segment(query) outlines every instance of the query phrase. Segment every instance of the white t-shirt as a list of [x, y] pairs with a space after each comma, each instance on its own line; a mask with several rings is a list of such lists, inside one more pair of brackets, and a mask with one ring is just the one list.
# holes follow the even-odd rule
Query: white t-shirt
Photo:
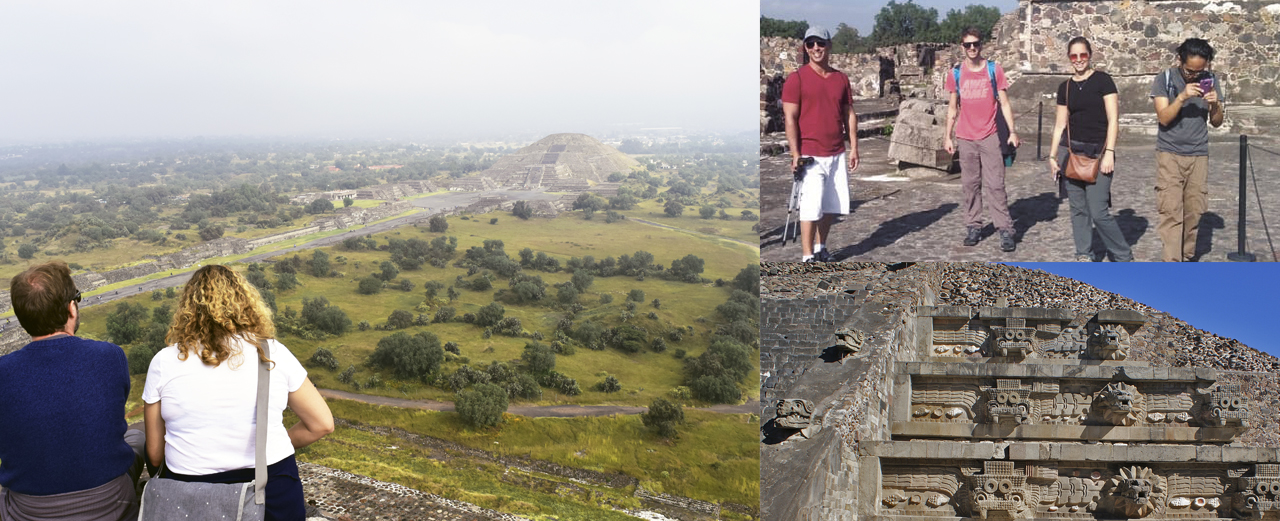
[[[237, 339], [235, 349], [242, 349], [216, 368], [205, 365], [196, 352], [179, 361], [177, 345], [171, 345], [161, 350], [151, 361], [142, 396], [146, 404], [161, 402], [161, 415], [165, 423], [165, 465], [178, 474], [205, 475], [236, 469], [251, 468], [255, 465], [256, 395], [258, 370], [256, 348], [250, 343]], [[273, 464], [295, 453], [283, 423], [282, 412], [287, 405], [288, 393], [298, 390], [307, 378], [306, 371], [290, 351], [277, 341], [269, 339], [270, 359], [276, 363], [271, 371], [267, 419], [268, 423], [266, 456], [268, 464]]]

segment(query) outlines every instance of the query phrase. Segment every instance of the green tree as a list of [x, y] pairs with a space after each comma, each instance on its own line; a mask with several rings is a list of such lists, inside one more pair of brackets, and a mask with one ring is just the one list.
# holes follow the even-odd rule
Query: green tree
[[116, 307], [116, 311], [109, 314], [106, 319], [106, 326], [109, 340], [118, 345], [130, 344], [141, 337], [143, 333], [143, 324], [149, 317], [148, 309], [140, 304], [131, 304], [127, 302], [121, 302]]
[[643, 302], [645, 299], [645, 294], [643, 290], [637, 289], [632, 289], [629, 293], [627, 299], [628, 301], [639, 302]]
[[353, 205], [354, 201], [349, 197], [342, 199], [343, 205], [345, 207], [349, 207]]
[[876, 47], [884, 47], [910, 43], [938, 41], [938, 11], [934, 8], [924, 8], [910, 0], [900, 3], [895, 0], [890, 0], [875, 17], [875, 24], [870, 38]]
[[760, 27], [760, 36], [765, 37], [784, 37], [798, 39], [802, 39], [809, 26], [807, 21], [791, 21], [769, 18], [761, 15], [759, 23]]
[[992, 30], [1001, 17], [999, 8], [981, 5], [972, 4], [965, 7], [963, 11], [953, 9], [949, 9], [946, 16], [939, 25], [937, 41], [946, 42], [960, 42], [962, 32], [969, 27], [973, 27], [981, 31], [983, 40], [989, 40], [992, 34]]
[[667, 202], [664, 207], [664, 213], [670, 217], [680, 217], [683, 213], [685, 207], [677, 201], [673, 199]]
[[647, 427], [655, 429], [659, 435], [665, 438], [671, 438], [677, 435], [676, 425], [684, 423], [684, 413], [681, 405], [662, 398], [656, 398], [645, 413], [641, 413], [642, 422]]
[[323, 367], [332, 370], [336, 370], [339, 364], [336, 358], [332, 352], [325, 348], [321, 347], [316, 349], [312, 357], [309, 358], [307, 364], [313, 367]]
[[571, 279], [572, 285], [577, 289], [579, 293], [586, 291], [593, 283], [594, 277], [591, 273], [585, 270], [579, 269], [580, 270], [575, 270]]
[[444, 215], [440, 214], [430, 217], [429, 224], [429, 230], [434, 233], [444, 233], [448, 228], [448, 222]]
[[223, 227], [218, 225], [210, 225], [199, 230], [198, 235], [205, 241], [211, 241], [222, 237], [225, 231]]
[[299, 284], [296, 274], [292, 273], [277, 273], [275, 285], [277, 290], [286, 291], [296, 288]]
[[533, 214], [533, 210], [531, 206], [528, 202], [522, 200], [516, 202], [513, 207], [512, 210], [513, 215], [523, 220], [528, 220]]
[[321, 198], [323, 199], [317, 199], [308, 204], [306, 208], [307, 213], [312, 214], [319, 214], [332, 211], [334, 210], [334, 206], [331, 201]]
[[706, 205], [708, 206], [702, 206], [699, 211], [700, 217], [703, 219], [710, 219], [716, 216], [716, 208], [712, 206]]
[[328, 276], [331, 270], [331, 268], [328, 254], [317, 248], [313, 253], [312, 258], [309, 263], [312, 275], [319, 278]]
[[399, 270], [394, 263], [387, 261], [383, 261], [380, 265], [381, 272], [372, 275], [385, 282], [388, 282], [394, 279], [399, 274]]
[[595, 391], [607, 393], [613, 393], [621, 390], [621, 386], [619, 380], [615, 377], [609, 374], [605, 379], [597, 383], [593, 388]]
[[497, 302], [493, 302], [480, 308], [476, 313], [476, 324], [482, 327], [488, 327], [496, 324], [504, 318], [505, 310], [503, 306]]
[[456, 313], [456, 309], [449, 306], [443, 306], [439, 308], [434, 316], [433, 322], [438, 323], [446, 323], [453, 319]]
[[832, 37], [832, 47], [831, 52], [836, 53], [865, 53], [874, 51], [874, 47], [870, 45], [868, 41], [860, 36], [859, 31], [855, 28], [851, 27], [844, 23], [840, 23]]
[[498, 425], [501, 421], [503, 413], [508, 409], [508, 392], [495, 384], [481, 383], [459, 393], [454, 405], [460, 416], [477, 427], [488, 427]]
[[19, 245], [18, 252], [18, 256], [23, 259], [29, 259], [33, 258], [38, 249], [35, 246], [29, 243]]

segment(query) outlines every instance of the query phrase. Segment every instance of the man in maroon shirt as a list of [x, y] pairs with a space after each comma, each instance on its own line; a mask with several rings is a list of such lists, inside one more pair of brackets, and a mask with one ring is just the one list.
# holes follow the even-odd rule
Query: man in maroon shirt
[[847, 215], [849, 210], [849, 189], [847, 173], [856, 169], [858, 164], [857, 131], [856, 115], [852, 109], [851, 87], [847, 75], [829, 67], [831, 33], [821, 27], [812, 25], [806, 33], [804, 41], [808, 62], [790, 75], [784, 84], [782, 98], [787, 139], [791, 153], [793, 173], [800, 169], [801, 157], [813, 158], [813, 162], [804, 167], [799, 203], [802, 262], [834, 260], [825, 246], [827, 235], [835, 215]]

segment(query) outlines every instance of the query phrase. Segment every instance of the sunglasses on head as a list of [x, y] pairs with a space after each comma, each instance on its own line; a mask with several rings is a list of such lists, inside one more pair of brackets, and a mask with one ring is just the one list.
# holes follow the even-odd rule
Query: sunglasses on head
[[977, 48], [981, 47], [981, 42], [975, 42], [962, 42], [962, 46], [966, 49]]
[[1068, 56], [1071, 61], [1086, 60], [1090, 57], [1090, 53], [1072, 53], [1068, 55]]
[[827, 41], [819, 39], [812, 39], [805, 42], [805, 46], [811, 49], [816, 47], [819, 48], [823, 48], [827, 47], [828, 43]]

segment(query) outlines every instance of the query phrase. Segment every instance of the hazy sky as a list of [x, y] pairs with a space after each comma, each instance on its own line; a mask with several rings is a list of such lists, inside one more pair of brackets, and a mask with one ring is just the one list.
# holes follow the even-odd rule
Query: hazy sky
[[1250, 263], [1206, 262], [1202, 263], [1016, 263], [1022, 267], [1042, 270], [1081, 281], [1110, 292], [1116, 293], [1169, 314], [1199, 328], [1225, 337], [1234, 338], [1251, 347], [1280, 357], [1280, 343], [1276, 339], [1274, 322], [1280, 302], [1280, 268], [1274, 263]]
[[[761, 15], [776, 19], [808, 21], [812, 25], [821, 25], [834, 32], [839, 23], [844, 23], [858, 30], [863, 37], [869, 35], [873, 27], [875, 15], [887, 4], [889, 0], [820, 0], [800, 2], [792, 0], [760, 0]], [[920, 7], [937, 9], [940, 21], [950, 9], [963, 10], [966, 5], [974, 4], [997, 7], [1005, 14], [1017, 8], [1017, 0], [913, 0]]]
[[185, 137], [199, 135], [390, 137], [521, 131], [564, 132], [635, 126], [747, 131], [758, 128], [758, 5], [740, 0], [647, 0], [619, 2], [575, 1], [418, 1], [305, 1], [141, 2], [58, 1], [10, 3], [0, 20], [0, 69], [6, 73], [0, 88], [0, 139], [13, 142], [130, 137]]

